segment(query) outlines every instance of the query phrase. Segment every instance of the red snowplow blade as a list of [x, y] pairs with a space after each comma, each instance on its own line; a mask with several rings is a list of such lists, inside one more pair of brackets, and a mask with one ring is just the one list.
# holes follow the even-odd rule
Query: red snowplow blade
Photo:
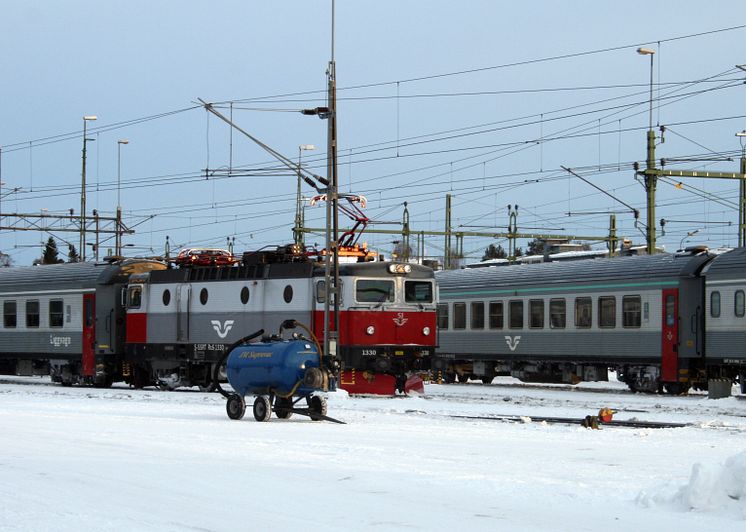
[[415, 393], [421, 395], [425, 394], [424, 382], [420, 377], [416, 375], [412, 375], [406, 380], [404, 388], [405, 394]]
[[375, 374], [365, 371], [347, 370], [342, 372], [338, 387], [343, 389], [351, 394], [395, 395], [396, 391], [396, 381], [395, 377], [385, 374]]

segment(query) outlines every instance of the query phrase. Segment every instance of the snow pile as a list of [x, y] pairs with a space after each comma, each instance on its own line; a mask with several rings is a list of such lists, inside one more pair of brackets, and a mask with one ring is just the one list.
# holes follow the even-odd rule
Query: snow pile
[[649, 493], [642, 491], [637, 498], [637, 503], [644, 507], [669, 506], [687, 511], [708, 512], [719, 512], [746, 519], [746, 452], [742, 452], [727, 459], [722, 466], [703, 465], [697, 462], [693, 467], [689, 483], [677, 488], [670, 483], [659, 487]]

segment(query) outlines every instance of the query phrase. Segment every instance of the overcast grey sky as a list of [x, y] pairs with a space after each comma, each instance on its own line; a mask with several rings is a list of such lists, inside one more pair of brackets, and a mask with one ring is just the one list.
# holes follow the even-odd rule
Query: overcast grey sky
[[[634, 53], [640, 44], [654, 48], [655, 122], [669, 127], [658, 157], [735, 158], [732, 162], [688, 161], [675, 167], [736, 171], [741, 148], [734, 132], [746, 129], [744, 96], [746, 73], [734, 67], [746, 63], [746, 28], [717, 31], [746, 24], [746, 6], [742, 1], [700, 2], [551, 2], [336, 0], [336, 42], [341, 186], [368, 196], [368, 216], [379, 221], [401, 221], [403, 202], [408, 200], [412, 230], [443, 230], [445, 194], [453, 194], [453, 223], [455, 230], [505, 231], [508, 204], [519, 204], [518, 230], [604, 236], [610, 212], [616, 212], [621, 233], [640, 243], [645, 239], [621, 204], [559, 169], [561, 165], [579, 169], [586, 178], [644, 212], [645, 195], [629, 164], [644, 159], [648, 114], [649, 58]], [[238, 250], [291, 241], [296, 180], [291, 174], [204, 179], [204, 169], [228, 168], [231, 150], [234, 165], [256, 170], [276, 164], [245, 138], [230, 136], [227, 126], [194, 105], [197, 97], [210, 101], [234, 101], [233, 119], [243, 128], [296, 161], [300, 144], [315, 144], [318, 150], [302, 154], [316, 173], [325, 174], [326, 123], [296, 110], [322, 105], [331, 45], [330, 1], [216, 2], [89, 1], [43, 2], [1, 0], [0, 113], [2, 212], [79, 212], [83, 115], [92, 115], [88, 168], [88, 207], [110, 216], [116, 207], [117, 139], [131, 141], [121, 148], [121, 197], [126, 221], [138, 232], [125, 240], [138, 254], [161, 253], [167, 234], [174, 246], [224, 246], [226, 237], [236, 236]], [[737, 183], [698, 179], [659, 185], [658, 217], [670, 220], [660, 241], [672, 250], [689, 232], [699, 230], [691, 241], [715, 247], [737, 243]], [[32, 263], [49, 234], [1, 231], [0, 248], [20, 265]], [[478, 258], [492, 239], [468, 239], [464, 251]], [[389, 253], [394, 236], [369, 236], [363, 240]], [[308, 225], [322, 224], [323, 207], [307, 210]], [[432, 238], [425, 246], [431, 255], [442, 253], [442, 238]], [[114, 125], [174, 111], [182, 112], [120, 127]], [[52, 232], [64, 249], [63, 238], [78, 243], [76, 234]]]

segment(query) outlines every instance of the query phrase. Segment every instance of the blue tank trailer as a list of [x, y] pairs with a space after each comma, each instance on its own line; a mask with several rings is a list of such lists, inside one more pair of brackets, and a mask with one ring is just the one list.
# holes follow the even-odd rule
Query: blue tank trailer
[[[279, 419], [289, 419], [293, 413], [310, 417], [314, 421], [325, 420], [344, 423], [327, 416], [327, 400], [321, 393], [336, 390], [339, 370], [338, 362], [331, 357], [324, 357], [319, 343], [308, 328], [293, 320], [286, 320], [281, 327], [278, 335], [262, 337], [260, 342], [249, 343], [254, 339], [263, 335], [263, 329], [243, 338], [229, 347], [224, 361], [227, 380], [235, 392], [227, 392], [219, 384], [219, 363], [214, 374], [214, 383], [219, 392], [227, 398], [226, 411], [230, 419], [238, 420], [243, 418], [246, 408], [245, 395], [254, 395], [253, 414], [256, 421], [268, 421], [273, 411]], [[297, 328], [305, 329], [310, 338], [294, 332], [291, 339], [282, 338], [283, 330]], [[305, 406], [298, 405], [304, 400]]]

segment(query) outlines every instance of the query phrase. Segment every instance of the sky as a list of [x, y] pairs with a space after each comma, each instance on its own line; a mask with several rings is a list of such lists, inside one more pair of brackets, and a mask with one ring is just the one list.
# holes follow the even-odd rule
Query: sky
[[[645, 193], [631, 166], [637, 160], [644, 166], [649, 111], [650, 59], [635, 52], [640, 45], [653, 49], [653, 125], [666, 125], [665, 142], [657, 146], [657, 157], [669, 159], [668, 168], [737, 171], [742, 147], [735, 133], [746, 129], [743, 95], [746, 73], [735, 66], [745, 64], [746, 6], [740, 1], [702, 2], [469, 2], [336, 0], [334, 50], [337, 74], [340, 190], [367, 197], [366, 213], [378, 229], [400, 230], [406, 201], [412, 231], [443, 231], [447, 193], [452, 196], [452, 230], [494, 234], [508, 231], [508, 206], [518, 205], [518, 231], [604, 238], [613, 212], [620, 235], [644, 244]], [[2, 228], [22, 224], [14, 213], [80, 214], [83, 115], [99, 117], [87, 127], [87, 215], [114, 216], [118, 191], [125, 224], [136, 232], [124, 238], [127, 255], [162, 255], [167, 236], [172, 250], [184, 247], [226, 247], [226, 238], [235, 238], [236, 252], [292, 242], [297, 178], [254, 143], [204, 110], [197, 99], [214, 103], [241, 128], [297, 163], [301, 144], [317, 147], [301, 153], [303, 167], [322, 176], [326, 174], [326, 122], [298, 111], [324, 105], [327, 67], [332, 55], [331, 1], [117, 2], [70, 1], [62, 3], [0, 0], [0, 67], [4, 73], [0, 91], [0, 209]], [[686, 245], [731, 246], [737, 245], [738, 185], [733, 181], [697, 179], [660, 180], [655, 218], [668, 221], [657, 240], [670, 251]], [[46, 225], [46, 231], [0, 231], [0, 249], [18, 265], [31, 264], [51, 234], [64, 252], [68, 242], [78, 245], [78, 234]], [[505, 238], [465, 237], [463, 248], [468, 262], [479, 260], [489, 243], [509, 247]], [[368, 234], [361, 239], [387, 255], [401, 235]], [[324, 208], [307, 206], [306, 226], [323, 227]], [[443, 255], [443, 236], [425, 238], [426, 255]], [[322, 235], [307, 235], [307, 244], [324, 244]], [[101, 242], [101, 256], [114, 246], [111, 239]], [[596, 187], [561, 169], [569, 166]], [[304, 198], [317, 194], [304, 184]], [[629, 206], [641, 212], [637, 224]]]

